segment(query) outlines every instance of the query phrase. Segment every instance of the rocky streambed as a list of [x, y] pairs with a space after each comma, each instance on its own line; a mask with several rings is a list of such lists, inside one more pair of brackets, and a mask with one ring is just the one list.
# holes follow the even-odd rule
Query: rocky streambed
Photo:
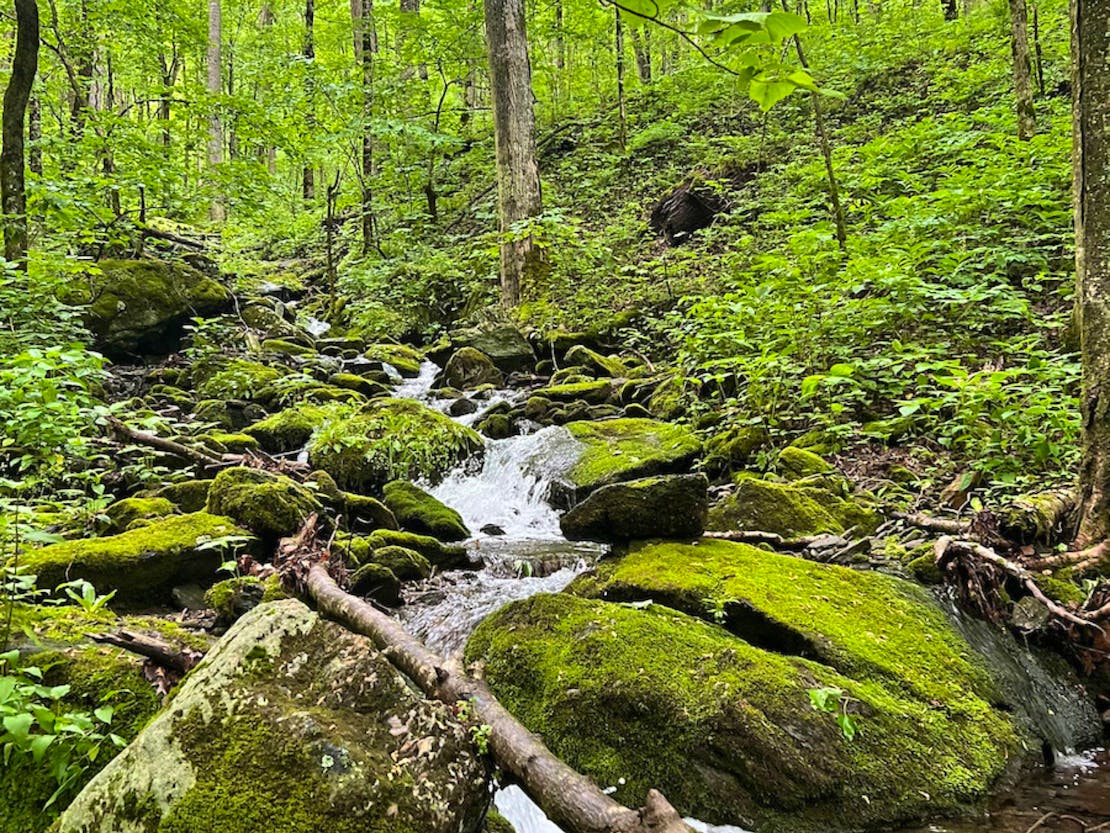
[[[857, 546], [883, 524], [882, 507], [809, 447], [782, 450], [772, 471], [744, 469], [762, 438], [747, 427], [716, 433], [711, 442], [676, 421], [671, 378], [583, 333], [535, 345], [509, 326], [459, 334], [429, 349], [366, 342], [357, 332], [312, 335], [282, 301], [262, 295], [239, 300], [238, 314], [222, 320], [238, 350], [206, 348], [195, 339], [186, 355], [128, 375], [131, 411], [211, 461], [145, 448], [165, 474], [157, 483], [136, 482], [121, 464], [117, 502], [107, 508], [101, 534], [28, 551], [23, 561], [45, 587], [79, 577], [114, 595], [107, 609], [17, 607], [24, 653], [54, 652], [51, 673], [84, 682], [72, 695], [88, 703], [110, 694], [128, 716], [128, 747], [93, 780], [60, 819], [61, 831], [241, 829], [439, 831], [503, 830], [504, 821], [489, 813], [491, 773], [468, 710], [427, 703], [374, 649], [286, 596], [269, 561], [279, 544], [315, 515], [322, 522], [331, 562], [350, 590], [390, 610], [433, 647], [477, 665], [498, 698], [558, 755], [631, 807], [657, 787], [685, 814], [722, 827], [774, 831], [862, 830], [980, 812], [993, 794], [1052, 757], [1098, 744], [1102, 728], [1090, 698], [1067, 664], [957, 610], [945, 595], [908, 579], [930, 576], [928, 548], [897, 542], [882, 554]], [[159, 270], [184, 306], [128, 316], [129, 299], [93, 308], [93, 329], [118, 356], [176, 343], [184, 308], [200, 293], [219, 311], [212, 277]], [[143, 686], [134, 659], [87, 645], [85, 632], [122, 627], [153, 633], [209, 653], [163, 709]], [[0, 787], [29, 797], [0, 811], [5, 830], [43, 830], [51, 821], [30, 800], [45, 788], [22, 770], [0, 772]], [[523, 831], [541, 833], [544, 823], [514, 791], [496, 799]], [[761, 545], [703, 537], [704, 531], [760, 533]], [[125, 264], [113, 267], [138, 283], [151, 269]], [[113, 686], [127, 679], [130, 699]]]

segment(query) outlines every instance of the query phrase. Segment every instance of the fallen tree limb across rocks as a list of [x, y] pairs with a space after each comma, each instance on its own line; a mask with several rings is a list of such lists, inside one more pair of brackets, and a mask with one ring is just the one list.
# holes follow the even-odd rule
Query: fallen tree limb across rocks
[[593, 781], [572, 769], [548, 750], [545, 745], [506, 710], [483, 682], [469, 675], [456, 663], [449, 662], [432, 652], [391, 617], [366, 602], [343, 591], [321, 563], [315, 563], [302, 578], [304, 590], [318, 606], [320, 612], [353, 631], [369, 637], [397, 668], [413, 680], [426, 696], [451, 704], [468, 701], [477, 720], [489, 727], [489, 749], [497, 764], [516, 780], [553, 821], [571, 833], [694, 833], [659, 791], [649, 790], [644, 808], [634, 810], [623, 806], [601, 791]]

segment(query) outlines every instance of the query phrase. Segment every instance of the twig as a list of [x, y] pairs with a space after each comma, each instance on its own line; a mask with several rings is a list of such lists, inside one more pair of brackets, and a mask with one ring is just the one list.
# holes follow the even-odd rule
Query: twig
[[971, 526], [970, 522], [965, 522], [952, 519], [945, 519], [933, 517], [922, 513], [905, 513], [896, 511], [890, 513], [893, 518], [904, 521], [910, 525], [927, 531], [941, 533], [947, 535], [961, 535], [967, 533]]
[[213, 455], [196, 448], [190, 447], [128, 426], [116, 417], [108, 416], [107, 420], [112, 429], [118, 434], [133, 442], [144, 445], [187, 459], [205, 466], [218, 466], [223, 464], [226, 458]]

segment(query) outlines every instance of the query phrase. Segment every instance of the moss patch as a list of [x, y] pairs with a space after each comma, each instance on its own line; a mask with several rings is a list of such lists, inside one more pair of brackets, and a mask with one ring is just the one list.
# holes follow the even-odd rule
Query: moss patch
[[[483, 660], [486, 678], [501, 701], [560, 756], [604, 786], [616, 786], [615, 799], [638, 807], [649, 788], [660, 788], [680, 811], [716, 823], [736, 823], [766, 831], [822, 831], [885, 823], [958, 810], [984, 796], [1019, 744], [1010, 716], [996, 710], [975, 690], [977, 680], [987, 685], [948, 630], [933, 634], [955, 666], [926, 672], [922, 688], [946, 697], [937, 702], [882, 674], [853, 677], [814, 661], [763, 650], [717, 626], [658, 605], [643, 609], [565, 596], [539, 596], [507, 606], [481, 624], [467, 646], [467, 660]], [[861, 728], [852, 743], [842, 738], [831, 716], [810, 708], [809, 689], [836, 687], [848, 696]], [[890, 665], [896, 658], [858, 662], [856, 667]], [[858, 636], [857, 643], [874, 638], [879, 650], [896, 651], [873, 636]]]
[[385, 502], [403, 528], [410, 532], [429, 535], [441, 540], [451, 542], [464, 540], [471, 536], [460, 514], [410, 482], [398, 480], [386, 484], [384, 488]]
[[102, 593], [117, 590], [117, 602], [153, 602], [177, 584], [211, 581], [222, 560], [222, 554], [216, 549], [203, 549], [206, 542], [231, 535], [250, 536], [249, 532], [236, 526], [231, 518], [199, 512], [157, 520], [149, 525], [116, 536], [59, 543], [27, 553], [24, 562], [28, 572], [37, 575], [40, 587], [53, 587], [67, 580], [81, 578], [89, 581]]
[[267, 542], [273, 542], [281, 537], [295, 534], [310, 514], [321, 511], [322, 506], [309, 489], [287, 477], [242, 466], [223, 470], [216, 477], [209, 491], [207, 507], [209, 512], [219, 515], [226, 515], [254, 532]]
[[372, 361], [379, 361], [393, 366], [403, 377], [415, 377], [419, 375], [421, 365], [424, 360], [424, 354], [416, 349], [405, 345], [395, 344], [376, 344], [368, 347], [364, 353], [364, 357]]
[[875, 511], [853, 500], [841, 496], [821, 486], [777, 483], [748, 476], [741, 476], [733, 493], [710, 510], [709, 528], [717, 530], [755, 530], [773, 533], [792, 538], [826, 533], [839, 534], [852, 527], [859, 533], [869, 533], [877, 527], [880, 519]]
[[330, 418], [313, 436], [308, 446], [311, 465], [329, 472], [341, 487], [357, 491], [372, 491], [397, 478], [438, 480], [456, 465], [483, 449], [483, 440], [472, 429], [459, 425], [446, 416], [411, 400], [385, 399], [374, 401], [358, 414], [344, 419]]
[[349, 406], [301, 403], [286, 408], [244, 429], [244, 433], [256, 438], [265, 450], [276, 453], [282, 453], [299, 449], [305, 445], [315, 430], [330, 419], [342, 419], [351, 415], [356, 411]]
[[604, 485], [651, 475], [684, 471], [693, 463], [701, 449], [701, 443], [689, 430], [681, 426], [645, 419], [625, 419], [596, 422], [575, 422], [565, 427], [584, 447], [583, 452], [567, 475], [577, 490], [586, 493]]
[[159, 497], [151, 498], [134, 497], [121, 500], [108, 506], [105, 513], [110, 522], [109, 532], [122, 532], [127, 530], [135, 521], [159, 518], [174, 514], [177, 510], [174, 504], [168, 499]]

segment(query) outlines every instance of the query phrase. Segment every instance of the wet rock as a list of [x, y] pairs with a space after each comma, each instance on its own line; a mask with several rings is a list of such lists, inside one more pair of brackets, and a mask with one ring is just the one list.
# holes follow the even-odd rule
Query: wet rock
[[397, 520], [392, 511], [382, 502], [374, 498], [347, 492], [343, 492], [340, 496], [340, 502], [347, 525], [355, 532], [367, 532], [381, 529], [396, 530], [400, 528]]
[[401, 583], [398, 577], [387, 567], [381, 564], [370, 562], [359, 567], [352, 573], [348, 582], [348, 589], [351, 594], [372, 599], [390, 607], [396, 607], [402, 605]]
[[389, 530], [378, 530], [365, 537], [371, 549], [376, 549], [387, 546], [400, 546], [418, 552], [439, 570], [465, 569], [480, 566], [480, 562], [473, 563], [466, 549], [461, 546], [445, 544], [433, 537], [414, 533]]
[[234, 536], [244, 537], [243, 549], [250, 552], [258, 543], [246, 529], [237, 526], [232, 519], [201, 512], [153, 520], [149, 525], [114, 536], [63, 542], [28, 552], [23, 560], [28, 572], [38, 576], [39, 587], [52, 588], [67, 580], [84, 579], [92, 583], [101, 594], [116, 591], [116, 602], [152, 602], [168, 597], [171, 587], [192, 582], [210, 583], [225, 557], [218, 548], [204, 546], [210, 540]]
[[477, 429], [485, 436], [491, 439], [504, 439], [514, 435], [514, 427], [512, 419], [508, 414], [496, 413], [488, 416], [482, 419], [477, 422]]
[[[986, 798], [995, 782], [1023, 760], [1039, 756], [1040, 743], [1015, 713], [1015, 698], [924, 589], [891, 577], [830, 566], [721, 541], [703, 541], [695, 545], [662, 543], [635, 546], [623, 559], [602, 563], [595, 576], [577, 580], [571, 589], [592, 599], [542, 595], [508, 605], [481, 624], [467, 646], [466, 659], [483, 663], [485, 678], [501, 701], [559, 755], [599, 783], [616, 785], [615, 799], [635, 806], [650, 788], [661, 789], [683, 814], [760, 829], [810, 832], [877, 827], [914, 818], [959, 812]], [[812, 708], [810, 691], [832, 688], [834, 710], [850, 715], [858, 732], [846, 740], [833, 715]]]
[[358, 374], [344, 372], [331, 375], [328, 379], [328, 384], [340, 388], [355, 391], [369, 398], [388, 395], [392, 387]]
[[303, 448], [316, 429], [332, 418], [342, 419], [353, 412], [351, 408], [338, 404], [327, 405], [304, 402], [288, 407], [245, 428], [243, 432], [256, 438], [265, 450], [275, 453], [283, 453]]
[[479, 529], [484, 534], [493, 537], [498, 537], [503, 536], [506, 534], [503, 528], [495, 524], [486, 524]]
[[535, 392], [534, 396], [554, 402], [571, 403], [579, 400], [590, 405], [596, 405], [605, 404], [613, 401], [617, 391], [616, 385], [609, 379], [603, 379], [548, 386]]
[[323, 830], [345, 833], [373, 830], [472, 833], [478, 829], [488, 803], [487, 773], [465, 727], [448, 707], [417, 695], [369, 640], [323, 620], [298, 601], [264, 604], [241, 618], [176, 692], [171, 704], [81, 794], [61, 818], [59, 833], [122, 833], [140, 828], [149, 831], [217, 830], [226, 833], [267, 830], [305, 833]]
[[449, 416], [458, 417], [476, 413], [479, 407], [477, 403], [464, 397], [457, 399], [449, 406], [448, 410]]
[[856, 536], [873, 532], [880, 522], [879, 514], [866, 503], [866, 496], [848, 497], [823, 485], [810, 485], [778, 483], [742, 474], [737, 480], [735, 491], [710, 510], [709, 528], [715, 530], [748, 530], [774, 533], [789, 539], [822, 534], [842, 534], [854, 528]]
[[322, 510], [322, 505], [308, 488], [287, 477], [256, 469], [240, 466], [223, 470], [218, 474], [209, 490], [207, 508], [210, 513], [226, 515], [254, 532], [267, 543], [276, 543], [279, 538], [296, 534], [309, 516]]
[[202, 511], [206, 505], [208, 492], [212, 482], [211, 480], [191, 480], [165, 486], [155, 490], [152, 496], [156, 498], [164, 498], [174, 505], [180, 512], [187, 513]]
[[342, 488], [368, 493], [381, 488], [389, 481], [400, 478], [438, 481], [453, 467], [481, 451], [485, 444], [476, 432], [455, 422], [445, 415], [412, 400], [382, 399], [375, 400], [358, 412], [343, 419], [330, 419], [317, 429], [308, 445], [309, 459], [313, 467], [327, 471]]
[[272, 601], [284, 598], [277, 575], [267, 580], [252, 576], [245, 576], [225, 580], [217, 583], [207, 590], [203, 597], [204, 606], [216, 612], [219, 621], [226, 627], [265, 601]]
[[173, 587], [171, 591], [171, 597], [175, 605], [184, 610], [201, 610], [206, 608], [205, 595], [205, 589], [198, 584], [193, 583]]
[[643, 478], [599, 488], [561, 517], [560, 526], [564, 536], [570, 540], [587, 540], [608, 543], [650, 538], [687, 539], [700, 537], [705, 528], [708, 509], [708, 478], [700, 474]]
[[531, 367], [535, 361], [535, 354], [530, 344], [514, 326], [504, 325], [482, 331], [467, 331], [452, 334], [450, 349], [455, 350], [465, 347], [474, 348], [489, 357], [497, 368], [505, 373], [521, 371]]
[[421, 534], [426, 534], [447, 542], [461, 541], [471, 536], [460, 514], [408, 481], [398, 480], [386, 484], [383, 491], [386, 504], [394, 514], [404, 530]]
[[71, 282], [63, 300], [75, 304], [87, 304], [84, 321], [94, 335], [96, 347], [112, 359], [124, 359], [138, 355], [164, 355], [179, 349], [186, 324], [194, 317], [218, 314], [230, 306], [231, 294], [224, 286], [190, 266], [153, 260], [103, 260], [97, 263], [97, 272]]
[[396, 370], [401, 376], [411, 378], [419, 375], [421, 365], [424, 360], [424, 354], [416, 349], [405, 345], [395, 344], [375, 344], [367, 348], [363, 355], [366, 359], [387, 364]]
[[449, 359], [443, 372], [443, 378], [446, 384], [460, 390], [470, 390], [487, 384], [499, 387], [504, 384], [504, 377], [491, 358], [473, 347], [463, 347], [455, 352]]
[[609, 377], [620, 378], [628, 375], [629, 369], [621, 359], [615, 356], [605, 356], [600, 353], [582, 345], [576, 345], [567, 352], [565, 359], [566, 364], [584, 366], [594, 377]]

